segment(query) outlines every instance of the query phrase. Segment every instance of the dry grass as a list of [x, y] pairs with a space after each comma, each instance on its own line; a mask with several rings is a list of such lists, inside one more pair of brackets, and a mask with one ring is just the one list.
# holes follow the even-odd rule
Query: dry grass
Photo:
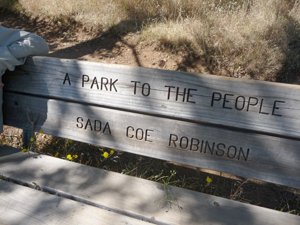
[[[150, 37], [158, 40], [164, 43], [179, 46], [184, 46], [187, 50], [204, 58], [208, 64], [212, 65], [214, 72], [226, 75], [231, 75], [235, 73], [244, 74], [248, 74], [255, 78], [267, 80], [273, 80], [290, 82], [293, 80], [288, 77], [299, 73], [300, 66], [299, 62], [295, 60], [298, 56], [300, 50], [299, 41], [299, 3], [295, 1], [275, 0], [263, 0], [243, 1], [228, 1], [222, 4], [206, 4], [207, 1], [176, 1], [159, 1], [162, 2], [186, 2], [181, 9], [178, 3], [178, 9], [172, 18], [164, 17], [165, 8], [162, 7], [160, 13], [151, 13], [152, 20], [156, 19], [154, 23], [150, 23], [144, 31], [144, 38]], [[136, 14], [132, 9], [131, 14]], [[136, 13], [141, 18], [140, 14]]]
[[[67, 23], [71, 21], [76, 23], [76, 25], [81, 25], [89, 28], [92, 27], [96, 28], [101, 27], [109, 27], [121, 21], [125, 14], [122, 14], [113, 0], [66, 0], [62, 1], [58, 0], [39, 0], [37, 5], [37, 1], [33, 0], [20, 0], [16, 1], [6, 0], [2, 0], [0, 3], [1, 8], [1, 4], [7, 7], [8, 6], [11, 8], [17, 8], [21, 9], [26, 13], [34, 17], [40, 16], [49, 18], [55, 21], [59, 21], [63, 23]], [[11, 3], [15, 1], [15, 4]]]
[[[258, 79], [300, 83], [296, 78], [300, 71], [299, 55], [300, 47], [299, 35], [300, 9], [300, 4], [299, 0], [186, 0], [67, 0], [63, 1], [53, 0], [40, 0], [38, 5], [35, 0], [19, 0], [19, 6], [28, 13], [34, 16], [46, 16], [64, 23], [72, 21], [85, 27], [99, 27], [113, 30], [119, 35], [132, 31], [141, 30], [143, 40], [157, 40], [165, 44], [176, 48], [180, 47], [201, 58], [214, 73], [228, 75], [239, 74], [239, 76], [249, 75]], [[4, 4], [9, 0], [3, 0], [0, 4]]]

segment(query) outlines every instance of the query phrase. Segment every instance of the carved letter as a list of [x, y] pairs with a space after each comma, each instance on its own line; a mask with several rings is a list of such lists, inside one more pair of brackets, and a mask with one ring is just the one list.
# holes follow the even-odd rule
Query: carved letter
[[[107, 92], [108, 90], [107, 85], [109, 81], [108, 80], [107, 78], [103, 77], [101, 77], [101, 90], [103, 90], [103, 85], [105, 88]], [[106, 82], [107, 83], [104, 83], [104, 79]]]
[[[256, 106], [258, 103], [258, 99], [255, 97], [249, 97], [247, 108], [247, 111], [249, 111], [249, 106], [251, 105], [252, 106]], [[254, 99], [256, 101], [253, 103], [251, 103], [251, 99]]]
[[133, 129], [131, 130], [134, 131], [134, 128], [132, 126], [128, 126], [126, 132], [126, 136], [130, 138], [133, 138], [135, 136], [133, 135], [129, 136], [128, 133], [129, 133], [129, 129]]
[[[236, 147], [232, 145], [233, 146], [229, 146], [228, 148], [227, 155], [229, 158], [235, 158], [237, 150], [237, 148]], [[234, 149], [234, 155], [232, 156], [230, 156], [230, 149], [234, 148], [232, 149]]]
[[193, 95], [189, 93], [192, 91], [197, 91], [197, 89], [188, 89], [187, 96], [187, 102], [192, 103], [196, 103], [194, 101], [190, 101], [190, 97], [193, 97]]
[[[88, 82], [89, 80], [89, 76], [87, 75], [82, 75], [82, 87], [84, 87], [84, 82]], [[88, 79], [85, 79], [86, 78]]]
[[170, 97], [171, 89], [176, 87], [172, 86], [167, 86], [167, 85], [164, 87], [168, 87], [168, 96], [167, 98], [169, 101]]
[[94, 77], [91, 87], [92, 90], [94, 84], [98, 85], [97, 86], [98, 91], [99, 90], [99, 86], [97, 80], [97, 79], [98, 78]]
[[204, 141], [202, 139], [201, 143], [201, 147], [200, 152], [201, 154], [203, 150], [203, 145]]
[[149, 133], [147, 132], [153, 132], [153, 130], [146, 129], [145, 140], [145, 141], [149, 142], [153, 142], [152, 141], [147, 139], [148, 136], [151, 136], [147, 134]]
[[[191, 141], [190, 150], [195, 151], [197, 151], [199, 149], [199, 145], [200, 141], [199, 140], [195, 138], [191, 138]], [[198, 141], [197, 142], [195, 145], [194, 140]], [[196, 149], [193, 149], [193, 146], [196, 146]]]
[[131, 83], [134, 83], [134, 96], [136, 93], [137, 83], [141, 83], [137, 81], [131, 81]]
[[[142, 86], [142, 95], [145, 96], [149, 96], [150, 94], [150, 85], [148, 83], [144, 83]], [[144, 93], [145, 87], [147, 85], [146, 89], [148, 89], [148, 92], [146, 93]]]
[[259, 112], [260, 114], [264, 114], [268, 115], [270, 113], [262, 112], [263, 100], [265, 99], [261, 99], [260, 108]]
[[276, 103], [285, 103], [285, 101], [274, 101], [273, 110], [272, 111], [272, 115], [281, 117], [283, 115], [275, 114], [275, 109], [279, 109], [280, 108], [276, 107]]
[[110, 91], [112, 91], [112, 86], [114, 89], [116, 93], [117, 91], [117, 90], [115, 86], [115, 83], [119, 80], [117, 79], [113, 82], [112, 83], [112, 79], [110, 79]]
[[[181, 137], [180, 142], [180, 146], [182, 149], [186, 149], [188, 147], [189, 139], [186, 137]], [[185, 141], [182, 140], [186, 139], [185, 140]]]
[[[101, 131], [101, 121], [97, 120], [95, 120], [94, 123], [94, 131]], [[99, 130], [97, 130], [97, 121], [99, 125]]]
[[90, 119], [89, 118], [84, 129], [87, 129], [87, 125], [88, 127], [89, 125], [92, 132], [93, 130]]
[[[222, 94], [217, 92], [213, 92], [211, 103], [211, 108], [213, 105], [214, 101], [220, 101], [222, 97]], [[219, 95], [219, 97], [217, 98], [215, 98], [215, 95]]]
[[[139, 127], [136, 131], [136, 139], [138, 140], [142, 140], [144, 135], [144, 131], [140, 128]], [[138, 131], [141, 131], [141, 135], [137, 134], [140, 132]], [[138, 138], [139, 135], [140, 138]]]
[[213, 154], [215, 143], [214, 141], [212, 147], [212, 149], [210, 146], [208, 141], [206, 141], [205, 146], [204, 153], [206, 153], [206, 149], [208, 146], [208, 148], [211, 153], [212, 154]]
[[180, 95], [184, 97], [183, 98], [182, 102], [184, 102], [185, 101], [186, 89], [185, 87], [184, 90], [182, 94], [179, 94], [179, 87], [177, 87], [176, 94], [176, 102], [178, 100], [178, 96]]
[[[83, 118], [79, 117], [77, 119], [77, 124], [75, 125], [79, 128], [83, 128], [83, 124], [82, 121], [83, 123]], [[82, 126], [77, 126], [80, 124]], [[82, 122], [79, 121], [80, 119], [81, 121]], [[79, 124], [78, 125], [78, 123], [79, 123]]]
[[[225, 152], [224, 151], [224, 150], [226, 147], [226, 145], [222, 143], [219, 143], [217, 146], [217, 148], [216, 155], [221, 156], [223, 156]], [[219, 148], [222, 146], [222, 148], [225, 148], [223, 149], [221, 149]]]
[[[245, 105], [245, 97], [243, 96], [239, 96], [236, 98], [235, 107], [238, 111], [239, 110], [243, 110], [243, 109]], [[242, 107], [240, 108], [238, 108], [238, 104], [239, 98], [240, 98], [244, 99], [242, 101]]]
[[241, 152], [243, 156], [245, 161], [247, 161], [247, 160], [249, 153], [250, 149], [247, 149], [247, 153], [245, 157], [245, 154], [241, 146], [240, 148], [239, 155], [238, 156], [238, 160], [240, 160]]
[[63, 86], [67, 80], [70, 86], [71, 84], [70, 79], [68, 73], [66, 73], [63, 83]]
[[109, 123], [107, 122], [103, 130], [103, 133], [105, 133], [106, 129], [108, 129], [108, 133], [111, 134], [111, 130], [110, 129]]
[[[176, 146], [177, 148], [175, 141], [179, 140], [178, 139], [178, 136], [174, 134], [170, 134], [169, 142], [169, 146], [171, 146], [171, 142], [173, 142], [175, 148]], [[172, 137], [175, 137], [175, 139], [172, 139]]]
[[226, 97], [229, 96], [235, 96], [232, 94], [226, 94], [224, 95], [223, 108], [229, 109], [233, 109], [230, 107], [225, 107], [226, 102], [230, 102], [226, 100]]

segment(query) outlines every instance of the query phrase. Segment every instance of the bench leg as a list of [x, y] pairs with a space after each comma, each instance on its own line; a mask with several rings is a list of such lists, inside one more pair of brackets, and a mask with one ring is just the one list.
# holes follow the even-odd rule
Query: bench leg
[[[34, 135], [34, 134], [32, 130], [30, 129], [23, 129], [23, 149], [26, 148], [24, 149], [29, 149], [31, 145], [31, 143], [30, 139], [35, 136]], [[34, 152], [34, 147], [33, 150]]]

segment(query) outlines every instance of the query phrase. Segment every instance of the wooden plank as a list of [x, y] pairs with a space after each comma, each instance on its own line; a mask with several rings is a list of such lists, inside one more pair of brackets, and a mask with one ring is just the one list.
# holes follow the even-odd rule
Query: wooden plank
[[42, 129], [44, 133], [119, 150], [125, 151], [193, 166], [219, 171], [244, 177], [252, 178], [294, 187], [300, 188], [299, 164], [300, 158], [299, 141], [221, 128], [181, 121], [121, 111], [93, 106], [88, 106], [76, 103], [70, 103], [57, 100], [50, 100], [41, 98], [10, 93], [6, 93], [4, 97], [4, 121], [8, 125], [24, 128], [31, 126], [27, 118], [27, 112], [32, 121], [38, 115], [35, 127], [36, 132]]
[[15, 71], [4, 76], [5, 90], [20, 92], [66, 99], [133, 111], [164, 116], [168, 117], [239, 128], [297, 138], [300, 138], [300, 103], [299, 99], [300, 93], [300, 86], [215, 76], [145, 68], [70, 60], [45, 57], [35, 57], [28, 59], [26, 64]]
[[20, 180], [29, 183], [35, 182], [42, 187], [50, 187], [54, 190], [58, 190], [113, 208], [126, 211], [144, 216], [148, 218], [155, 218], [156, 223], [173, 224], [188, 224], [193, 225], [204, 224], [243, 224], [248, 225], [263, 224], [268, 225], [285, 224], [298, 225], [300, 222], [300, 217], [264, 208], [238, 202], [218, 197], [169, 186], [172, 195], [176, 200], [177, 205], [171, 204], [167, 204], [163, 199], [165, 185], [125, 175], [98, 169], [56, 158], [32, 153], [13, 152], [9, 147], [2, 147], [0, 151], [0, 162], [1, 166], [0, 173], [5, 176]]
[[90, 225], [94, 224], [105, 225], [113, 225], [117, 224], [120, 225], [129, 224], [131, 225], [150, 224], [143, 221], [91, 206], [67, 199], [63, 198], [16, 184], [0, 180], [0, 224], [33, 225], [45, 224], [54, 225], [59, 224], [63, 225], [72, 224], [78, 224]]

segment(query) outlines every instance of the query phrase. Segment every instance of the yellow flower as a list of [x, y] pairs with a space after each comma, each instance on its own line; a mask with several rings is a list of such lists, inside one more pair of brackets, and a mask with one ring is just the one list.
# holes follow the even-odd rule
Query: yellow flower
[[34, 140], [33, 136], [31, 139], [30, 137], [30, 141], [33, 142]]
[[27, 149], [23, 149], [22, 152], [27, 152]]
[[212, 179], [208, 177], [207, 177], [206, 181], [209, 183], [213, 182], [212, 181]]
[[52, 145], [55, 145], [57, 143], [53, 142]]
[[73, 155], [73, 156], [75, 159], [78, 158], [78, 155]]
[[40, 145], [40, 143], [37, 143], [37, 145]]
[[108, 158], [109, 155], [108, 152], [104, 152], [103, 155], [104, 158]]
[[43, 134], [43, 131], [41, 130], [40, 129], [39, 133]]
[[56, 152], [55, 157], [58, 157], [59, 154], [57, 153]]
[[6, 141], [5, 137], [2, 141], [3, 142], [5, 142]]
[[67, 158], [70, 160], [72, 160], [72, 156], [69, 154], [68, 156], [67, 154]]
[[103, 151], [103, 149], [99, 149], [102, 151]]
[[73, 142], [73, 140], [69, 140], [69, 143], [72, 144]]
[[114, 150], [111, 150], [110, 153], [113, 154], [114, 152]]

